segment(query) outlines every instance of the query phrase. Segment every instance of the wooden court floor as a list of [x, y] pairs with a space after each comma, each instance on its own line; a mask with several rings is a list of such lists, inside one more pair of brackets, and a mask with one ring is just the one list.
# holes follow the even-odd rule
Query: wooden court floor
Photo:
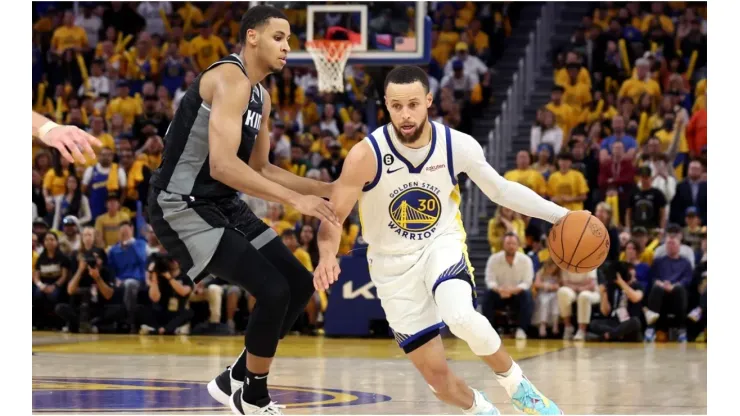
[[[227, 414], [231, 412], [211, 399], [206, 390], [206, 383], [234, 360], [243, 345], [243, 337], [75, 335], [34, 332], [33, 339], [33, 413], [154, 413]], [[566, 414], [707, 414], [707, 344], [602, 344], [531, 340], [517, 341], [506, 339], [504, 345], [539, 389], [557, 403]], [[334, 339], [319, 337], [288, 337], [282, 342], [270, 378], [273, 400], [287, 406], [286, 414], [461, 414], [457, 410], [439, 403], [391, 339]], [[504, 391], [493, 378], [489, 370], [458, 339], [445, 339], [452, 368], [473, 386], [486, 392], [504, 414], [514, 414]]]

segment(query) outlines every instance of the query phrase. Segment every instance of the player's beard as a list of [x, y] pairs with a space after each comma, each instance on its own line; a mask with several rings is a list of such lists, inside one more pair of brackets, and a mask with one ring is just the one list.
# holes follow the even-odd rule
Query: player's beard
[[423, 126], [427, 123], [428, 119], [428, 114], [422, 122], [415, 126], [415, 130], [408, 136], [403, 133], [396, 125], [392, 123], [396, 136], [401, 143], [406, 144], [410, 144], [416, 142], [420, 137], [423, 131]]

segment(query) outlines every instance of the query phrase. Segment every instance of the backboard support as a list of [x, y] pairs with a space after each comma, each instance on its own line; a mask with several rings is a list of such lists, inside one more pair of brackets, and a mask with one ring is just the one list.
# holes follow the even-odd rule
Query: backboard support
[[[303, 46], [305, 42], [321, 38], [322, 19], [327, 19], [327, 13], [337, 20], [352, 21], [352, 35], [359, 35], [360, 42], [354, 47], [347, 65], [386, 66], [409, 64], [425, 65], [431, 60], [431, 37], [432, 23], [427, 14], [427, 4], [423, 1], [391, 2], [355, 2], [339, 2], [317, 5], [299, 2], [264, 2], [284, 10], [291, 21], [292, 36], [299, 36], [301, 46], [288, 53], [288, 65], [313, 66], [313, 61], [310, 54]], [[352, 17], [339, 17], [344, 15]]]

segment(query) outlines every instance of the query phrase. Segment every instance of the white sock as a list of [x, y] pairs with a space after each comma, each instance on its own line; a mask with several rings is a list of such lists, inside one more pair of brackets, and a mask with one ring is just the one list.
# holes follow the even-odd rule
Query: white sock
[[482, 396], [477, 390], [471, 388], [473, 393], [474, 397], [473, 405], [468, 409], [463, 409], [463, 414], [478, 414], [488, 410], [490, 405]]
[[516, 362], [512, 361], [512, 366], [507, 372], [499, 374], [499, 373], [496, 374], [496, 378], [501, 385], [506, 391], [510, 398], [516, 391], [519, 385], [523, 379], [523, 373], [521, 369]]

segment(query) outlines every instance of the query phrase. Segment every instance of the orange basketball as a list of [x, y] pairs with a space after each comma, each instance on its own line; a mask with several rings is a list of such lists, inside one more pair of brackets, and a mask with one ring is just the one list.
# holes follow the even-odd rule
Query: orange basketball
[[548, 247], [552, 259], [559, 267], [574, 273], [586, 273], [598, 268], [605, 260], [609, 251], [610, 239], [606, 228], [598, 218], [585, 211], [579, 211], [570, 213], [554, 224], [549, 234], [548, 241]]

